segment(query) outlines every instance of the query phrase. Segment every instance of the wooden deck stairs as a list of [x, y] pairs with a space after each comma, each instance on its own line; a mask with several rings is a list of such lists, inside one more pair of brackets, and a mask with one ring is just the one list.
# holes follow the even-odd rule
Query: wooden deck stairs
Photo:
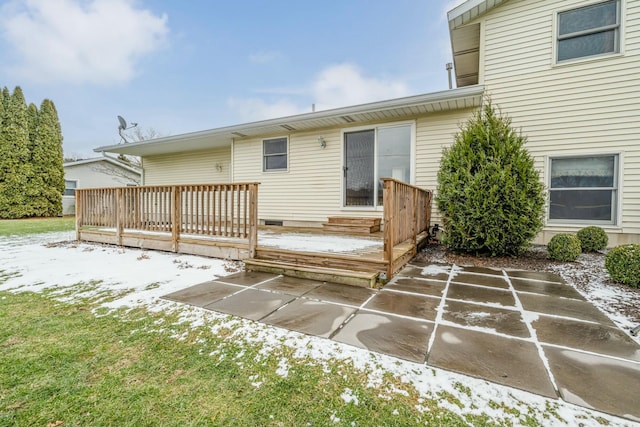
[[338, 232], [347, 234], [366, 235], [380, 231], [381, 218], [353, 217], [341, 217], [335, 216], [333, 217], [329, 217], [327, 223], [323, 223], [323, 230], [331, 232]]
[[255, 258], [243, 260], [247, 270], [269, 272], [294, 277], [372, 288], [377, 286], [378, 277], [386, 268], [386, 263], [382, 260], [335, 254], [303, 252], [296, 252], [279, 249], [258, 247]]

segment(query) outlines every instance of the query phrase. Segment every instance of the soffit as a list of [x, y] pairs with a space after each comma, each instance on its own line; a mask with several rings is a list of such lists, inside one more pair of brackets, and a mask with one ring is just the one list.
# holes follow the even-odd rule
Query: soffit
[[337, 127], [344, 127], [379, 121], [399, 120], [439, 112], [477, 107], [481, 104], [484, 89], [481, 85], [378, 102], [275, 119], [255, 122], [137, 142], [98, 147], [93, 151], [145, 156], [197, 151], [226, 147], [230, 147], [233, 141], [240, 143], [246, 139], [279, 135]]

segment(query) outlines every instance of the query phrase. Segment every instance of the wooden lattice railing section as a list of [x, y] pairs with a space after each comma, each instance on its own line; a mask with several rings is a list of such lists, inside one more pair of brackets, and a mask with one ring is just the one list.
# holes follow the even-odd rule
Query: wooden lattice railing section
[[76, 228], [78, 235], [83, 226], [114, 229], [120, 243], [124, 230], [170, 233], [174, 248], [176, 248], [181, 235], [196, 235], [248, 239], [250, 253], [254, 255], [257, 242], [257, 222], [258, 183], [230, 183], [220, 184], [124, 187], [112, 188], [76, 189]]
[[394, 258], [394, 248], [398, 245], [410, 241], [412, 249], [407, 253], [407, 257], [414, 256], [417, 250], [417, 238], [421, 233], [429, 231], [431, 215], [431, 208], [432, 192], [391, 178], [383, 178], [384, 220], [384, 260], [388, 262], [387, 277], [389, 278], [393, 276], [397, 267], [401, 262]]

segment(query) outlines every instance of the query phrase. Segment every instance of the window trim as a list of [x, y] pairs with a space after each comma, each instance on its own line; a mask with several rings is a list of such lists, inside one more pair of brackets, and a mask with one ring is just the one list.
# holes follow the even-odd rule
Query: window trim
[[[281, 173], [289, 171], [289, 161], [290, 153], [289, 155], [290, 147], [290, 140], [289, 136], [281, 136], [277, 137], [273, 137], [267, 138], [262, 139], [262, 173]], [[280, 140], [283, 139], [286, 141], [286, 152], [282, 153], [275, 154], [271, 154], [267, 155], [265, 152], [266, 143], [270, 141]], [[270, 156], [277, 156], [286, 155], [286, 168], [271, 169], [267, 169], [267, 163], [266, 159]]]
[[[560, 14], [573, 11], [609, 2], [611, 0], [600, 0], [576, 7], [571, 7], [555, 11], [553, 17], [553, 24], [554, 28], [553, 35], [552, 64], [557, 65], [574, 64], [572, 63], [591, 61], [623, 55], [624, 49], [623, 37], [624, 9], [624, 0], [615, 0], [617, 9], [617, 24], [604, 27], [598, 27], [597, 29], [585, 30], [568, 35], [560, 36], [560, 27], [559, 18]], [[559, 43], [561, 39], [565, 40], [570, 38], [597, 33], [607, 29], [616, 29], [615, 51], [611, 52], [577, 57], [562, 60], [558, 60]]]
[[[378, 129], [405, 126], [411, 126], [410, 159], [410, 184], [416, 185], [417, 162], [416, 157], [417, 133], [417, 120], [406, 120], [401, 121], [343, 128], [340, 132], [341, 150], [341, 170], [344, 171], [345, 163], [345, 134], [348, 133], [369, 130], [375, 130], [374, 135], [374, 158], [376, 162], [374, 166], [374, 177], [378, 176]], [[340, 182], [341, 182], [340, 189], [341, 210], [350, 211], [383, 211], [383, 206], [377, 204], [377, 194], [374, 192], [374, 200], [375, 204], [372, 206], [347, 206], [346, 201], [345, 182], [344, 175], [342, 172]]]
[[[546, 226], [573, 226], [595, 225], [610, 228], [620, 228], [622, 211], [621, 207], [622, 195], [622, 176], [623, 152], [590, 152], [573, 155], [571, 154], [550, 154], [545, 157], [545, 181], [547, 189], [547, 199], [545, 217]], [[611, 190], [615, 195], [615, 199], [612, 204], [612, 208], [611, 221], [595, 220], [561, 219], [550, 219], [551, 203], [551, 192], [557, 190], [551, 189], [552, 161], [556, 159], [571, 159], [595, 157], [609, 157], [614, 156], [614, 186], [609, 188], [599, 187], [585, 187], [586, 190]], [[563, 189], [562, 191], [573, 191], [570, 189]]]

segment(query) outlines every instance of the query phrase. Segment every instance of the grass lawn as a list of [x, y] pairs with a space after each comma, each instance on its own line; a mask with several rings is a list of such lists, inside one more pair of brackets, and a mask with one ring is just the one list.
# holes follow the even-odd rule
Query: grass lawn
[[39, 218], [33, 218], [13, 220], [0, 220], [0, 236], [18, 235], [22, 235], [58, 231], [69, 231], [75, 229], [75, 217], [71, 216], [67, 216], [65, 217]]
[[[0, 425], [91, 425], [141, 426], [146, 425], [348, 425], [467, 425], [468, 420], [477, 425], [493, 425], [487, 417], [462, 417], [438, 406], [438, 399], [419, 402], [429, 410], [420, 413], [414, 408], [418, 402], [415, 393], [397, 394], [391, 399], [381, 396], [380, 390], [366, 387], [366, 380], [342, 361], [322, 367], [310, 360], [298, 361], [283, 370], [282, 360], [288, 360], [287, 353], [262, 355], [259, 346], [249, 346], [225, 339], [224, 331], [212, 334], [210, 329], [190, 327], [165, 314], [154, 314], [139, 310], [100, 316], [93, 314], [91, 304], [66, 304], [51, 299], [45, 294], [0, 292], [0, 394]], [[390, 386], [407, 388], [394, 379], [389, 377]], [[347, 390], [356, 400], [340, 397]]]

